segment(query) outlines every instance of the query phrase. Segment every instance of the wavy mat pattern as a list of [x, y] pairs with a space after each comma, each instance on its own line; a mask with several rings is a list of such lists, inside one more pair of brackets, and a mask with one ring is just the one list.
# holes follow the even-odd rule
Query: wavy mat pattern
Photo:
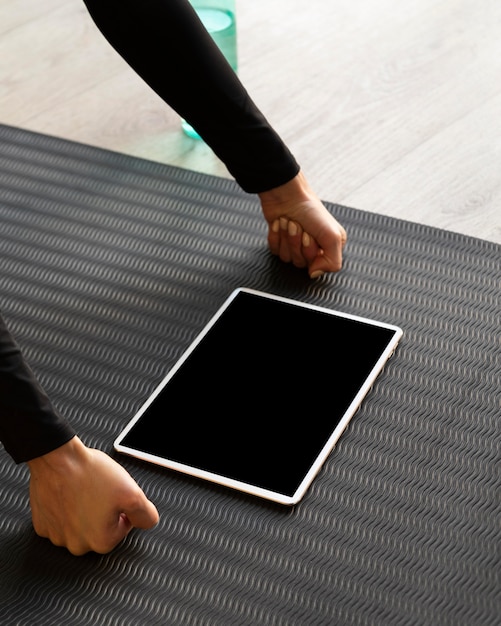
[[[268, 254], [258, 203], [229, 181], [4, 126], [0, 128], [0, 289], [3, 314], [51, 397], [88, 444], [110, 452], [114, 437], [233, 288], [247, 286], [398, 324], [406, 331], [402, 343], [301, 504], [290, 510], [124, 458], [120, 459], [159, 507], [162, 522], [151, 532], [135, 532], [110, 555], [75, 557], [35, 536], [30, 523], [25, 468], [15, 466], [4, 451], [0, 452], [2, 500], [0, 519], [0, 622], [4, 625], [297, 625], [497, 625], [501, 614], [499, 529], [500, 369], [499, 335], [501, 248], [495, 244], [334, 204], [327, 204], [349, 230], [345, 267], [340, 274], [311, 283], [303, 273], [283, 265]], [[335, 394], [335, 378], [330, 389], [303, 389], [295, 378], [286, 393], [310, 393], [314, 410], [316, 393]], [[244, 402], [235, 412], [236, 424], [245, 411]], [[326, 363], [344, 358], [326, 354]], [[173, 419], [183, 409], [172, 406]]]

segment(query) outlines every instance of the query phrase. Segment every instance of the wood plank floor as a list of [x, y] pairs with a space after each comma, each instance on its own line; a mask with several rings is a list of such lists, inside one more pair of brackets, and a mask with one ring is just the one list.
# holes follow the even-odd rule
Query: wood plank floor
[[[317, 193], [326, 200], [436, 226], [501, 243], [501, 3], [497, 0], [331, 0], [253, 0], [237, 0], [239, 51], [239, 73], [247, 89], [297, 157]], [[205, 144], [187, 138], [181, 133], [179, 119], [122, 61], [97, 30], [80, 0], [0, 0], [0, 122], [9, 124], [200, 171], [227, 176], [226, 170]]]

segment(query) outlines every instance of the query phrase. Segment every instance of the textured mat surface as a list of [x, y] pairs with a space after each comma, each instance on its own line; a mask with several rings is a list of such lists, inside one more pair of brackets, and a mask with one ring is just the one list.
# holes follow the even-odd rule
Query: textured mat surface
[[[499, 521], [500, 369], [499, 333], [501, 249], [495, 244], [328, 203], [350, 233], [343, 272], [315, 282], [271, 257], [267, 252], [264, 226], [255, 198], [242, 193], [232, 181], [215, 178], [4, 126], [0, 128], [0, 288], [2, 313], [53, 400], [88, 444], [110, 452], [114, 437], [234, 287], [247, 286], [400, 325], [406, 333], [398, 349], [301, 504], [289, 510], [125, 458], [120, 459], [158, 506], [162, 520], [152, 532], [135, 532], [110, 555], [75, 558], [34, 535], [30, 522], [25, 471], [0, 450], [2, 505], [0, 516], [0, 623], [5, 624], [72, 624], [309, 625], [366, 624], [496, 625], [501, 614]], [[306, 393], [320, 393], [336, 395], [334, 378], [330, 389], [302, 390], [296, 381], [288, 391]], [[174, 419], [182, 408], [171, 407]]]

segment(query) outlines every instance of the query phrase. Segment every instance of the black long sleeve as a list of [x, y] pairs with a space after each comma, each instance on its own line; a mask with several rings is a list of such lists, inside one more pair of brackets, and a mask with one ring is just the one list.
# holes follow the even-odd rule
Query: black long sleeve
[[299, 167], [293, 156], [256, 106], [198, 18], [188, 0], [84, 0], [91, 16], [105, 37], [116, 50], [159, 96], [192, 125], [224, 163], [243, 189], [248, 192], [262, 192], [286, 183], [298, 173]]
[[[288, 182], [298, 173], [299, 167], [291, 153], [252, 101], [236, 75], [207, 32], [187, 0], [84, 0], [92, 17], [108, 41], [154, 91], [193, 126], [221, 159], [243, 189], [254, 193], [264, 191]], [[75, 434], [72, 428], [56, 411], [27, 364], [0, 315], [0, 440], [16, 462], [26, 461], [49, 452], [70, 440]]]
[[7, 451], [17, 463], [27, 461], [47, 453], [69, 441], [75, 434], [72, 428], [56, 411], [21, 354], [19, 347], [8, 330], [0, 314], [0, 439]]

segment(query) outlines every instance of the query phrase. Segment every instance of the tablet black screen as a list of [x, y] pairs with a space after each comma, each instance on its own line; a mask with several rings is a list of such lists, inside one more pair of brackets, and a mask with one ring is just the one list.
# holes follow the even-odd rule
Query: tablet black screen
[[121, 445], [287, 495], [293, 494], [392, 339], [395, 330], [261, 296], [243, 291], [238, 294], [122, 441]]

